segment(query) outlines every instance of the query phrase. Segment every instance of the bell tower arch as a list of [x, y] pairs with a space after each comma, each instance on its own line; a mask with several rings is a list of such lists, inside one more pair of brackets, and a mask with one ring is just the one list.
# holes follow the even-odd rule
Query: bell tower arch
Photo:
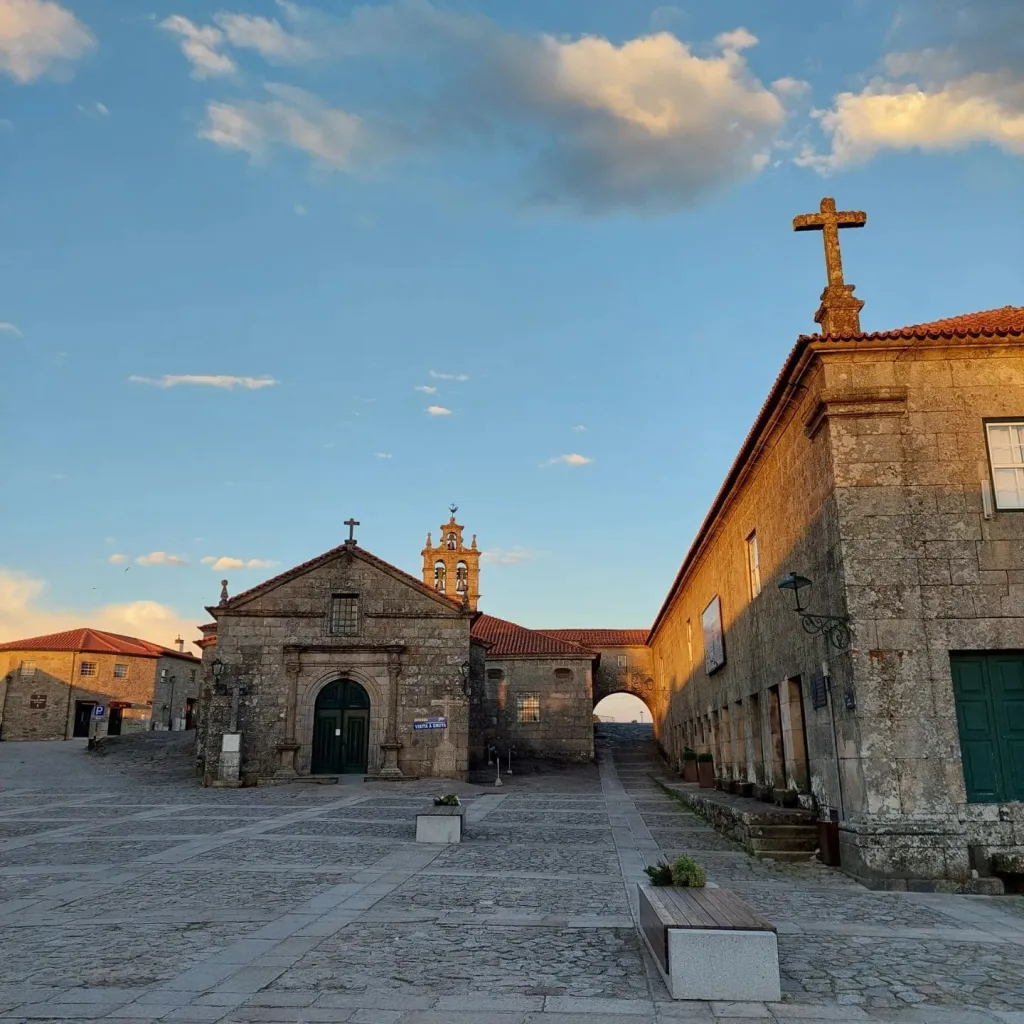
[[432, 541], [432, 534], [428, 533], [423, 552], [423, 582], [449, 597], [457, 598], [467, 604], [471, 610], [476, 611], [479, 598], [479, 556], [476, 535], [472, 536], [470, 546], [466, 547], [463, 540], [463, 525], [457, 523], [455, 517], [459, 507], [455, 505], [450, 505], [450, 520], [440, 527], [439, 543], [435, 546]]

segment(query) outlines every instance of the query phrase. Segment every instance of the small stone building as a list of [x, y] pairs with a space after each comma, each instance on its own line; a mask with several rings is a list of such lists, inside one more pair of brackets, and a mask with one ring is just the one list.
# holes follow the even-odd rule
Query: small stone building
[[487, 763], [491, 753], [561, 761], [586, 761], [593, 757], [592, 713], [597, 698], [595, 676], [607, 690], [649, 687], [650, 670], [636, 641], [645, 631], [590, 631], [612, 655], [614, 668], [606, 671], [599, 650], [552, 633], [527, 629], [475, 610], [479, 594], [479, 556], [475, 536], [467, 546], [454, 507], [435, 548], [428, 534], [420, 581], [366, 551], [353, 540], [230, 599], [224, 590], [220, 605], [207, 609], [216, 621], [201, 627], [204, 674], [198, 767], [208, 783], [220, 775], [222, 736], [240, 734], [240, 769], [243, 779], [272, 781], [303, 775], [366, 774], [382, 778], [459, 777]]
[[[180, 639], [177, 651], [140, 639], [88, 628], [81, 629], [0, 644], [0, 740], [45, 740], [194, 727], [198, 701], [200, 659], [184, 650]], [[97, 705], [104, 709], [103, 717], [95, 717]]]
[[[1008, 307], [885, 332], [862, 333], [856, 315], [861, 305], [830, 259], [830, 282], [817, 317], [823, 333], [799, 337], [683, 562], [650, 632], [656, 682], [655, 723], [660, 742], [677, 760], [685, 747], [713, 754], [718, 774], [766, 793], [792, 791], [826, 818], [838, 818], [843, 869], [879, 887], [972, 886], [972, 868], [985, 873], [994, 853], [1024, 850], [1024, 308]], [[777, 585], [789, 573], [789, 590]]]

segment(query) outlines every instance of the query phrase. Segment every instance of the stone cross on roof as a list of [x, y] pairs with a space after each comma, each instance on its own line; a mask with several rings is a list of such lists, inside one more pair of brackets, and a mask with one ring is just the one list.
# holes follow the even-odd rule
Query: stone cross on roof
[[355, 544], [356, 542], [354, 535], [354, 528], [357, 526], [362, 524], [350, 517], [349, 519], [344, 522], [344, 525], [349, 527], [349, 536], [347, 542], [349, 544]]
[[861, 333], [859, 317], [864, 302], [853, 297], [854, 286], [845, 284], [844, 280], [839, 235], [839, 229], [866, 226], [866, 213], [859, 211], [837, 211], [835, 200], [827, 197], [822, 199], [819, 213], [799, 215], [793, 219], [793, 227], [795, 231], [821, 230], [823, 235], [828, 284], [821, 298], [821, 305], [815, 317], [825, 335], [851, 335]]

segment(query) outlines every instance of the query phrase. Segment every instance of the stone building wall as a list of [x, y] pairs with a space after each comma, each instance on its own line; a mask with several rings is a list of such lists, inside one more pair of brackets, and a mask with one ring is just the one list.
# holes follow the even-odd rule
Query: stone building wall
[[[969, 847], [993, 850], [1024, 846], [1024, 803], [967, 803], [949, 653], [974, 650], [1024, 650], [1024, 511], [984, 513], [983, 491], [991, 481], [984, 425], [986, 418], [1024, 417], [1024, 344], [975, 339], [969, 341], [859, 346], [853, 354], [823, 354], [828, 400], [817, 415], [832, 447], [849, 608], [856, 641], [853, 657], [855, 711], [840, 710], [843, 776], [853, 821], [841, 833], [844, 861], [856, 873], [868, 876], [967, 878], [971, 869]], [[858, 395], [857, 405], [844, 409], [843, 398]], [[891, 836], [892, 820], [901, 821], [901, 835]]]
[[[487, 658], [484, 694], [483, 745], [494, 744], [503, 755], [511, 748], [515, 750], [514, 757], [561, 761], [584, 762], [593, 759], [593, 697], [592, 662], [588, 659], [506, 657], [499, 659]], [[520, 700], [536, 699], [539, 703], [539, 721], [519, 720], [530, 717], [529, 706], [520, 708]]]
[[[0, 651], [0, 678], [7, 680], [1, 703], [0, 738], [7, 740], [40, 740], [63, 739], [72, 735], [76, 701], [87, 701], [109, 706], [111, 701], [121, 701], [131, 705], [122, 710], [122, 734], [149, 730], [155, 704], [159, 703], [156, 678], [161, 667], [186, 679], [200, 663], [172, 657], [146, 658], [122, 654], [33, 651]], [[94, 675], [81, 676], [82, 662], [95, 666]], [[97, 720], [95, 734], [105, 735], [107, 719]], [[127, 666], [127, 674], [120, 679], [114, 675], [116, 665]], [[26, 662], [36, 666], [31, 675], [26, 675], [22, 668]], [[193, 683], [189, 695], [198, 696], [197, 683]], [[184, 684], [178, 692], [184, 694]]]
[[[328, 684], [344, 676], [361, 684], [371, 698], [368, 772], [379, 770], [397, 680], [397, 736], [402, 745], [398, 760], [405, 775], [458, 777], [467, 770], [469, 717], [460, 669], [469, 655], [469, 612], [381, 569], [379, 561], [347, 549], [284, 582], [239, 603], [210, 609], [218, 623], [216, 645], [203, 650], [206, 681], [200, 729], [200, 771], [209, 779], [217, 776], [221, 735], [229, 729], [231, 699], [228, 691], [217, 695], [209, 685], [211, 660], [218, 658], [224, 665], [221, 682], [226, 690], [238, 684], [248, 690], [239, 700], [239, 729], [242, 735], [241, 773], [252, 779], [274, 777], [293, 756], [296, 772], [308, 775], [311, 766], [313, 719], [317, 694]], [[359, 594], [360, 616], [357, 636], [332, 635], [327, 628], [331, 594]], [[444, 715], [449, 728], [433, 731], [414, 731], [414, 719]], [[293, 739], [298, 746], [293, 755], [277, 749]]]

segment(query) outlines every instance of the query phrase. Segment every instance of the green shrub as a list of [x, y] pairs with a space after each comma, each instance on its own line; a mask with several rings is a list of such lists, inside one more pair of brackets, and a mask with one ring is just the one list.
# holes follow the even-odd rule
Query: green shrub
[[682, 756], [684, 761], [694, 761], [698, 760], [698, 756], [695, 751], [690, 748], [685, 748]]
[[460, 806], [460, 802], [459, 797], [455, 794], [445, 794], [435, 798], [434, 801], [434, 806]]
[[703, 752], [698, 754], [696, 758], [698, 762], [705, 763], [713, 762], [713, 755], [707, 752]]
[[671, 886], [673, 883], [672, 868], [666, 861], [661, 861], [654, 865], [650, 865], [645, 868], [645, 872], [650, 880], [652, 885], [657, 886]]
[[692, 858], [685, 856], [681, 856], [672, 862], [670, 870], [672, 884], [681, 887], [704, 887], [706, 883], [706, 874], [703, 868]]

